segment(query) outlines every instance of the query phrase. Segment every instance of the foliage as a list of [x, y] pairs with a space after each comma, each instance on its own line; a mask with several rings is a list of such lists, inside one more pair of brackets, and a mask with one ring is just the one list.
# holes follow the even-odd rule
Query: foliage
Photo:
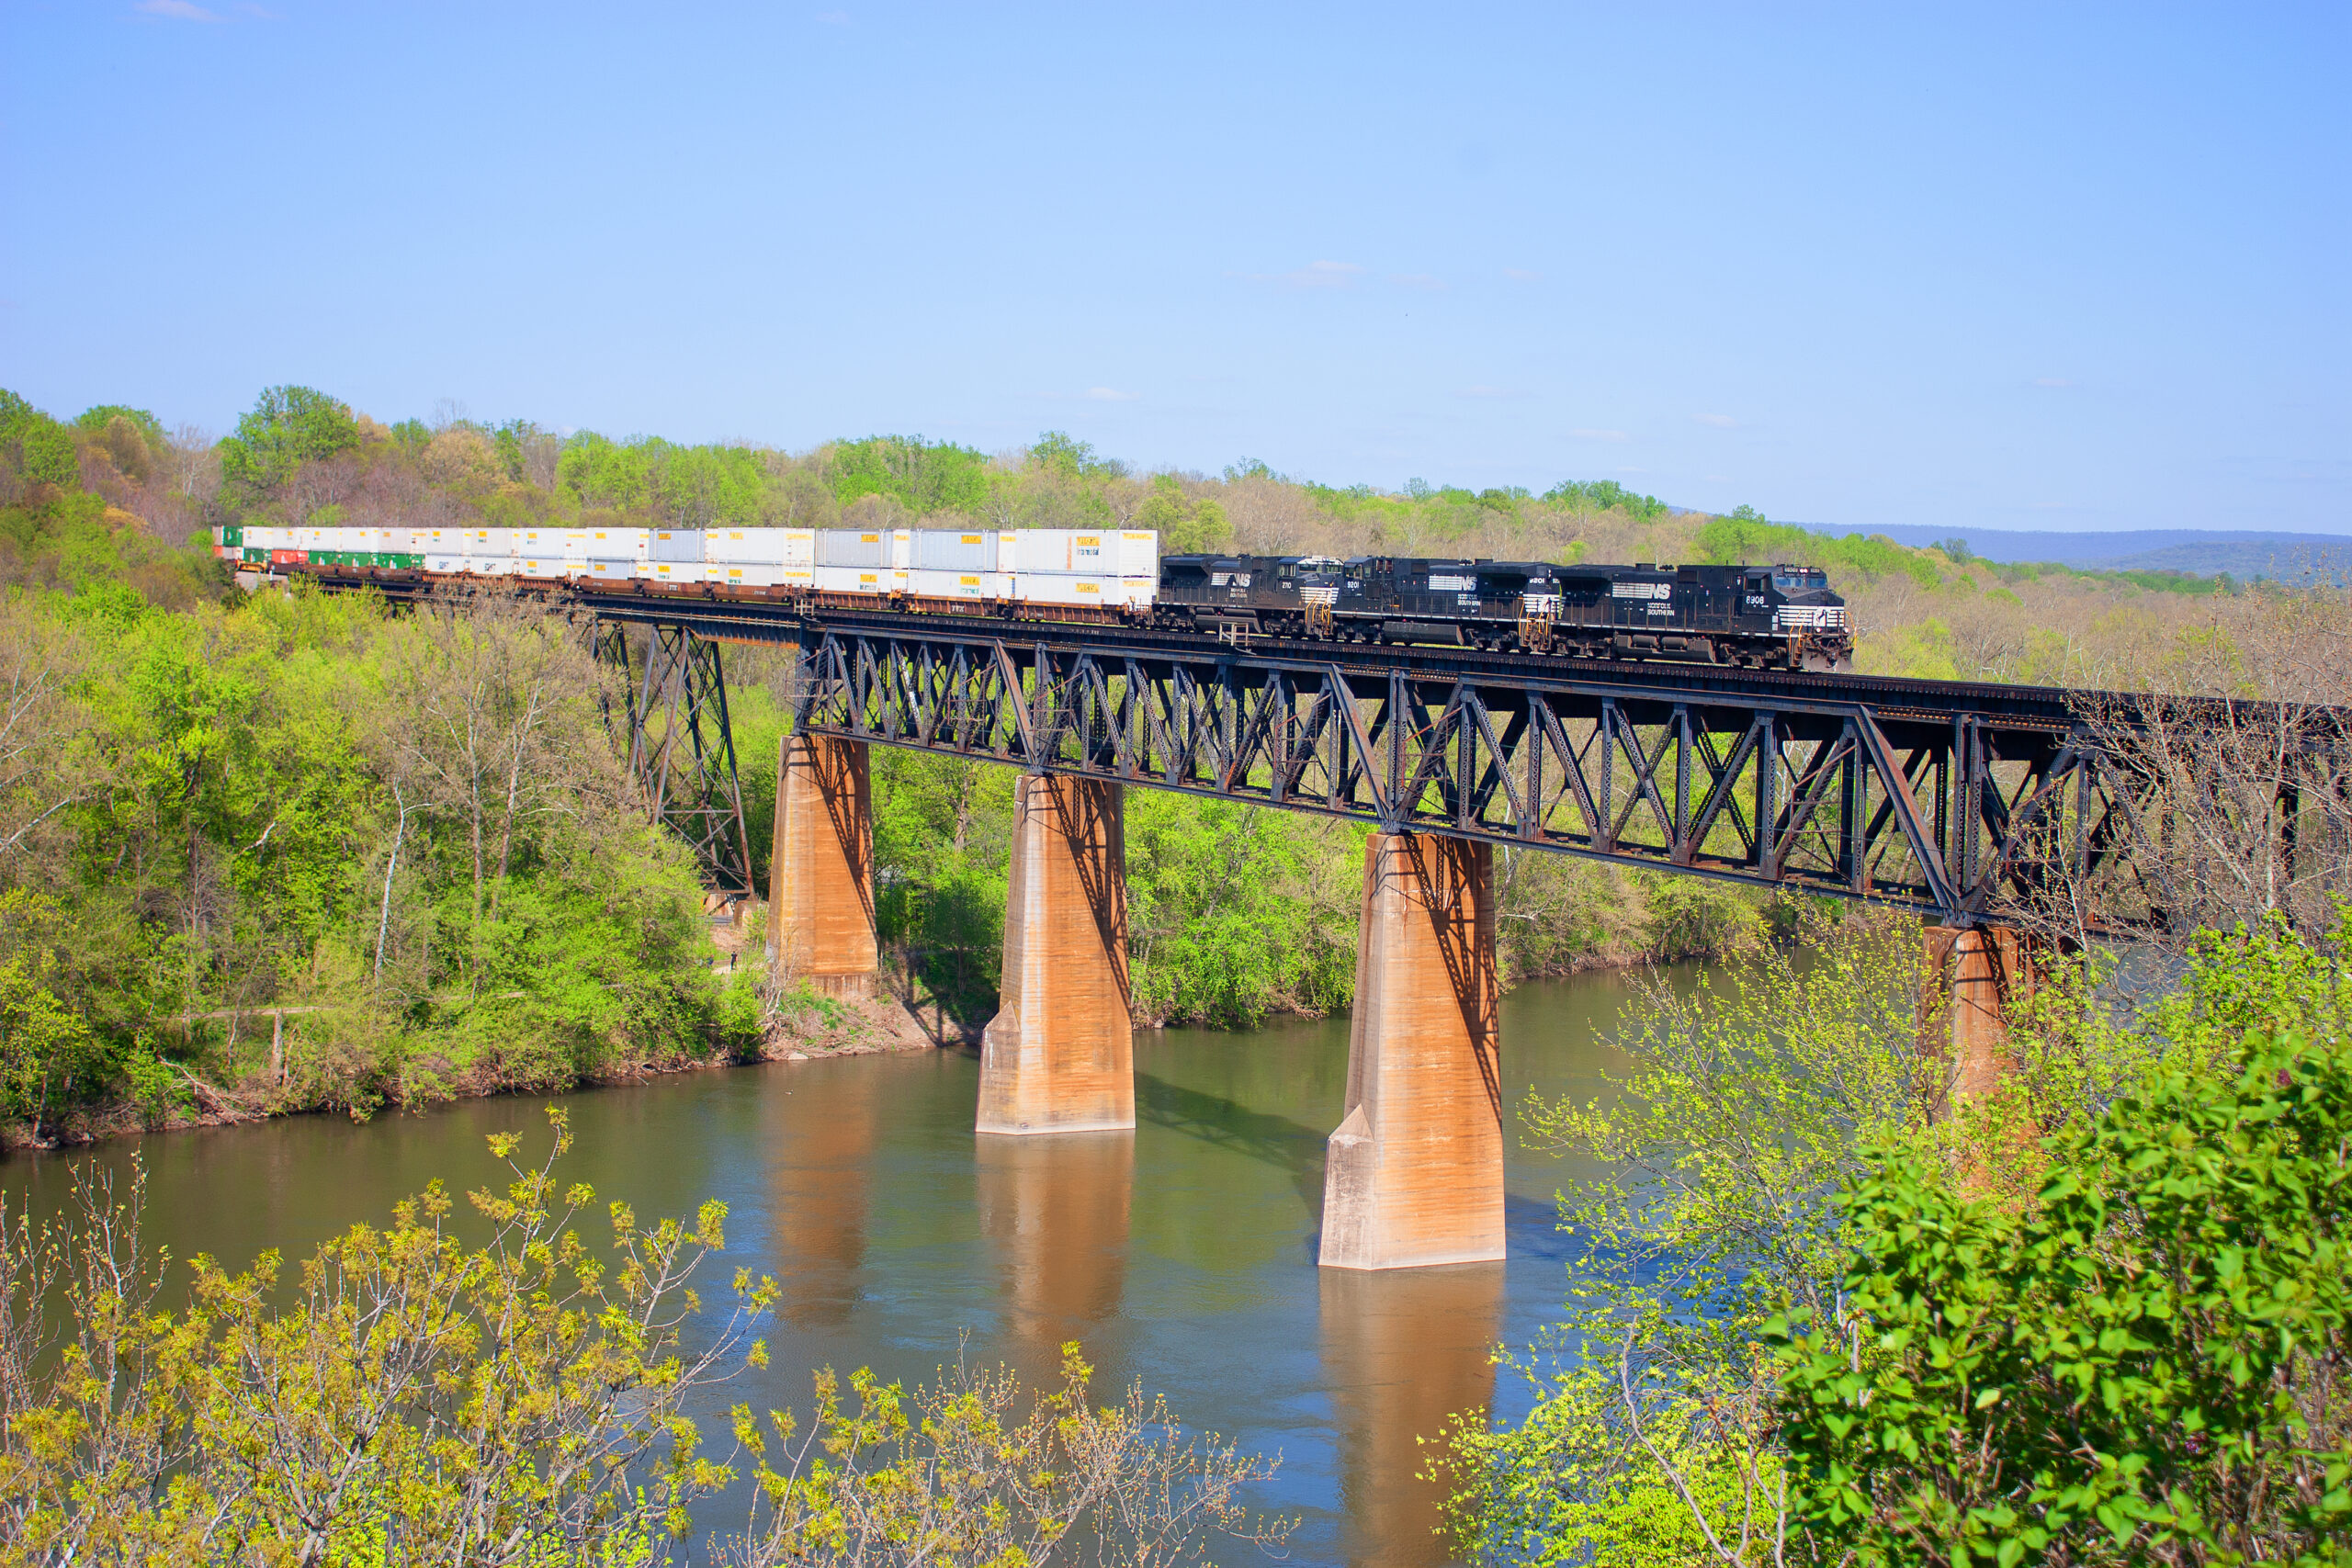
[[[559, 1186], [553, 1168], [571, 1143], [560, 1111], [551, 1154], [537, 1165], [515, 1162], [513, 1134], [490, 1140], [513, 1174], [504, 1191], [469, 1195], [489, 1239], [469, 1248], [458, 1238], [454, 1202], [437, 1183], [398, 1205], [389, 1227], [358, 1224], [322, 1247], [283, 1288], [275, 1253], [237, 1275], [200, 1257], [185, 1312], [159, 1310], [163, 1262], [141, 1250], [136, 1204], [85, 1185], [80, 1224], [44, 1233], [19, 1222], [2, 1253], [16, 1311], [70, 1309], [51, 1374], [38, 1360], [0, 1373], [19, 1399], [0, 1433], [0, 1532], [27, 1561], [346, 1562], [394, 1547], [402, 1560], [496, 1564], [643, 1560], [688, 1529], [687, 1504], [729, 1479], [728, 1468], [701, 1458], [685, 1399], [740, 1364], [763, 1365], [765, 1350], [747, 1332], [776, 1293], [773, 1280], [736, 1274], [730, 1314], [691, 1352], [680, 1331], [701, 1305], [694, 1280], [705, 1256], [723, 1246], [724, 1204], [707, 1202], [694, 1221], [639, 1225], [626, 1203], [609, 1205], [610, 1247], [594, 1250], [576, 1233], [594, 1197], [586, 1185]], [[63, 1301], [44, 1301], [30, 1286], [53, 1280]]]
[[977, 451], [944, 442], [931, 443], [919, 436], [876, 436], [861, 441], [838, 443], [831, 451], [832, 489], [835, 498], [845, 504], [869, 495], [889, 496], [918, 515], [942, 512], [978, 513], [986, 495], [986, 457]]
[[301, 465], [331, 458], [358, 445], [359, 430], [349, 406], [313, 389], [290, 384], [265, 389], [253, 409], [240, 418], [234, 434], [220, 443], [221, 476], [232, 496], [249, 511], [273, 502]]
[[1590, 481], [1565, 480], [1544, 493], [1544, 500], [1552, 504], [1589, 511], [1620, 510], [1641, 521], [1653, 521], [1666, 514], [1668, 507], [1656, 497], [1632, 492], [1614, 480], [1606, 479]]
[[1555, 1364], [1520, 1360], [1539, 1397], [1524, 1424], [1493, 1431], [1458, 1423], [1449, 1438], [1462, 1481], [1448, 1508], [1460, 1545], [1484, 1561], [1623, 1563], [1772, 1561], [1783, 1509], [1772, 1400], [1759, 1335], [1777, 1314], [1833, 1306], [1849, 1256], [1829, 1195], [1864, 1168], [1860, 1144], [1921, 1129], [1940, 1094], [1941, 1076], [1918, 1052], [1920, 968], [1916, 931], [1906, 920], [1796, 904], [1780, 911], [1791, 940], [1748, 949], [1695, 987], [1653, 975], [1640, 984], [1614, 1041], [1628, 1061], [1601, 1098], [1548, 1100], [1532, 1092], [1522, 1111], [1530, 1145], [1592, 1160], [1592, 1174], [1561, 1193], [1561, 1226], [1578, 1245], [1566, 1312], [1554, 1336]]
[[1925, 552], [1909, 549], [1882, 536], [1830, 536], [1794, 525], [1773, 523], [1745, 504], [1729, 514], [1712, 519], [1698, 531], [1697, 543], [1703, 560], [1719, 564], [1781, 561], [1819, 566], [1869, 580], [1904, 574], [1921, 586], [1935, 587], [1941, 575]]
[[240, 1274], [198, 1257], [184, 1310], [163, 1307], [166, 1258], [148, 1251], [139, 1227], [141, 1184], [119, 1198], [103, 1176], [79, 1179], [76, 1215], [50, 1227], [0, 1212], [0, 1562], [160, 1561], [194, 1563], [435, 1562], [546, 1567], [685, 1561], [697, 1517], [741, 1477], [750, 1483], [748, 1529], [707, 1554], [741, 1564], [1066, 1561], [1091, 1548], [1101, 1562], [1201, 1562], [1215, 1537], [1280, 1544], [1288, 1525], [1250, 1516], [1235, 1496], [1274, 1467], [1212, 1439], [1186, 1439], [1159, 1402], [1091, 1405], [1091, 1369], [1068, 1347], [1063, 1387], [1030, 1404], [1010, 1373], [966, 1371], [912, 1393], [858, 1370], [848, 1405], [831, 1370], [817, 1373], [818, 1408], [804, 1438], [791, 1413], [733, 1411], [734, 1453], [707, 1455], [695, 1415], [730, 1378], [768, 1362], [754, 1331], [778, 1294], [775, 1280], [738, 1269], [712, 1314], [697, 1278], [724, 1244], [725, 1204], [643, 1226], [624, 1201], [607, 1204], [605, 1245], [582, 1240], [596, 1194], [555, 1174], [571, 1142], [562, 1111], [550, 1106], [551, 1152], [527, 1164], [513, 1134], [489, 1140], [511, 1179], [469, 1194], [469, 1220], [438, 1182], [395, 1206], [390, 1225], [356, 1224], [318, 1248], [288, 1280], [273, 1252]]
[[1212, 1437], [1186, 1438], [1160, 1399], [1146, 1400], [1138, 1382], [1117, 1404], [1091, 1404], [1093, 1371], [1075, 1341], [1062, 1346], [1062, 1387], [1021, 1409], [1025, 1392], [1009, 1370], [978, 1371], [960, 1364], [936, 1384], [910, 1391], [860, 1370], [845, 1392], [830, 1368], [815, 1374], [816, 1410], [805, 1434], [791, 1415], [770, 1411], [764, 1431], [747, 1406], [736, 1406], [733, 1429], [757, 1486], [745, 1530], [717, 1541], [716, 1561], [746, 1568], [789, 1562], [909, 1565], [938, 1562], [1014, 1565], [1082, 1559], [1129, 1568], [1207, 1562], [1214, 1542], [1238, 1539], [1274, 1551], [1289, 1535], [1292, 1521], [1254, 1516], [1238, 1501], [1242, 1487], [1271, 1478], [1276, 1466]]
[[2352, 1344], [2346, 1232], [2352, 1138], [2352, 932], [2310, 944], [2278, 921], [2201, 944], [2187, 983], [2150, 1021], [2165, 1057], [2136, 1091], [2052, 1143], [2048, 1180], [2024, 1206], [1955, 1190], [1932, 1156], [1897, 1144], [1843, 1198], [1858, 1254], [1846, 1300], [1797, 1319], [1787, 1371], [1791, 1449], [1804, 1509], [1830, 1544], [1865, 1562], [2341, 1562], [2352, 1559], [2352, 1411], [2341, 1384]]

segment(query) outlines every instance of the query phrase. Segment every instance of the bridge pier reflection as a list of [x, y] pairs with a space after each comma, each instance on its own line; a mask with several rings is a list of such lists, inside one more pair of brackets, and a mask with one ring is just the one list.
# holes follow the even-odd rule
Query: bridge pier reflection
[[977, 1190], [983, 1230], [996, 1251], [1013, 1315], [1012, 1337], [1037, 1359], [1034, 1375], [1047, 1376], [1057, 1364], [1059, 1346], [1075, 1338], [1092, 1348], [1100, 1325], [1118, 1313], [1124, 1295], [1134, 1162], [1133, 1134], [1114, 1132], [1034, 1138], [981, 1138], [976, 1144]]
[[776, 1270], [784, 1292], [777, 1310], [786, 1322], [799, 1329], [840, 1327], [849, 1322], [861, 1296], [867, 1239], [869, 1174], [865, 1168], [875, 1153], [880, 1077], [857, 1062], [800, 1065], [795, 1071], [809, 1076], [810, 1090], [775, 1097], [776, 1125], [769, 1144]]
[[870, 997], [879, 963], [875, 912], [868, 749], [865, 742], [797, 732], [784, 739], [780, 750], [769, 907], [772, 976], [778, 986], [806, 984], [822, 994], [855, 1000]]
[[1321, 1359], [1338, 1418], [1340, 1477], [1351, 1562], [1403, 1568], [1453, 1561], [1436, 1532], [1448, 1483], [1421, 1478], [1443, 1453], [1434, 1441], [1456, 1412], [1482, 1419], [1494, 1393], [1492, 1348], [1500, 1336], [1505, 1270], [1499, 1262], [1390, 1271], [1320, 1269]]
[[1124, 790], [1102, 781], [1029, 773], [1018, 780], [1004, 934], [1001, 1010], [985, 1031], [976, 1127], [982, 1134], [1043, 1134], [1134, 1128], [1136, 1121], [1124, 862]]
[[1368, 840], [1345, 1113], [1329, 1143], [1319, 1262], [1328, 1269], [1382, 1269], [1498, 1259], [1504, 1256], [1503, 1162], [1499, 1073], [1499, 1024], [1491, 844], [1414, 834], [1376, 834]]

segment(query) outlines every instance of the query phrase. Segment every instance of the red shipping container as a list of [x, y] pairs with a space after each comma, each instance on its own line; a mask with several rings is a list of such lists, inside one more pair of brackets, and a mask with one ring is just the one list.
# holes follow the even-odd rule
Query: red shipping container
[[272, 565], [308, 565], [307, 552], [300, 549], [274, 549], [269, 553]]

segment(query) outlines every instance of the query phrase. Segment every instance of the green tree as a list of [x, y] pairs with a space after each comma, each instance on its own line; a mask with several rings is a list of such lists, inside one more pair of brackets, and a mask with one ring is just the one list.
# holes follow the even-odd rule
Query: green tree
[[2314, 1565], [2352, 1561], [2352, 932], [2308, 943], [2275, 917], [2260, 928], [2200, 942], [2186, 984], [2150, 1021], [2163, 1060], [2135, 1090], [2048, 1145], [2049, 1179], [2026, 1204], [1954, 1188], [1933, 1152], [1896, 1144], [1848, 1187], [1843, 1201], [1858, 1257], [1839, 1302], [1814, 1303], [1788, 1341], [1789, 1439], [1804, 1511], [1834, 1553], [1865, 1564], [2291, 1562]]
[[220, 447], [223, 484], [236, 502], [250, 509], [266, 505], [303, 463], [325, 459], [359, 445], [358, 426], [348, 405], [307, 386], [286, 385], [265, 389], [253, 409], [241, 416], [234, 434], [222, 441]]
[[988, 497], [988, 460], [981, 452], [945, 442], [932, 443], [920, 436], [877, 436], [839, 443], [832, 448], [830, 462], [834, 497], [844, 504], [869, 495], [889, 495], [918, 515], [945, 511], [978, 514]]

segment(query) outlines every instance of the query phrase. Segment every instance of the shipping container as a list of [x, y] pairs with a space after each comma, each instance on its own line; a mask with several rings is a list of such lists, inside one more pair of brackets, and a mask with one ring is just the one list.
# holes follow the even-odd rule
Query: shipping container
[[703, 563], [699, 561], [681, 561], [655, 558], [640, 567], [639, 574], [658, 583], [670, 584], [692, 584], [703, 581]]
[[389, 553], [382, 558], [383, 564], [391, 569], [405, 571], [416, 571], [422, 570], [425, 557], [421, 554], [412, 551]]
[[247, 565], [268, 566], [270, 558], [270, 551], [265, 547], [249, 545], [243, 547], [242, 552], [242, 563]]
[[705, 531], [705, 559], [709, 563], [727, 563], [809, 566], [815, 563], [816, 531], [811, 529], [748, 528]]
[[907, 572], [908, 593], [919, 597], [969, 600], [978, 602], [1001, 601], [1012, 597], [1012, 580], [1004, 574], [995, 572], [913, 570]]
[[1136, 578], [1124, 579], [1096, 574], [1023, 572], [1016, 577], [1012, 597], [1019, 602], [1051, 605], [1109, 608], [1147, 605], [1152, 602], [1157, 585], [1155, 580]]
[[515, 575], [526, 578], [544, 580], [561, 580], [572, 574], [575, 565], [554, 556], [537, 557], [519, 556], [514, 558]]
[[545, 559], [564, 554], [562, 539], [566, 530], [556, 528], [534, 528], [514, 530], [514, 552], [518, 558]]
[[865, 569], [820, 564], [813, 569], [813, 586], [820, 592], [882, 596], [903, 591], [905, 573], [885, 568]]
[[474, 554], [467, 558], [469, 570], [477, 575], [485, 576], [508, 576], [515, 574], [517, 564], [516, 558], [510, 555], [494, 555]]
[[415, 531], [417, 545], [427, 555], [433, 557], [461, 557], [467, 553], [468, 531], [455, 528], [431, 528]]
[[888, 565], [889, 545], [886, 530], [821, 530], [816, 535], [814, 564], [822, 571], [827, 569], [878, 569]]
[[806, 588], [811, 585], [814, 569], [808, 566], [792, 566], [763, 562], [728, 562], [706, 564], [707, 580], [723, 587], [742, 588], [764, 588], [788, 586]]
[[598, 560], [645, 560], [648, 556], [649, 531], [641, 528], [593, 528], [586, 531], [588, 536], [583, 552], [583, 558]]
[[439, 553], [427, 553], [424, 558], [424, 570], [431, 573], [449, 575], [461, 574], [467, 570], [467, 558], [460, 555]]
[[997, 571], [999, 536], [994, 530], [949, 531], [918, 530], [913, 532], [910, 563], [911, 570], [964, 573]]
[[589, 558], [594, 553], [591, 548], [593, 535], [591, 530], [581, 528], [571, 528], [559, 531], [556, 548], [565, 558], [577, 562]]
[[499, 527], [486, 527], [465, 530], [466, 552], [470, 558], [512, 558], [514, 553], [514, 542], [517, 530]]
[[579, 564], [578, 575], [595, 583], [626, 586], [632, 582], [643, 570], [641, 564], [634, 559], [590, 558]]
[[657, 562], [699, 564], [705, 559], [705, 533], [700, 530], [652, 530], [648, 549], [648, 558]]
[[422, 531], [405, 527], [387, 527], [379, 531], [379, 550], [398, 554], [413, 553], [419, 547], [419, 536]]

